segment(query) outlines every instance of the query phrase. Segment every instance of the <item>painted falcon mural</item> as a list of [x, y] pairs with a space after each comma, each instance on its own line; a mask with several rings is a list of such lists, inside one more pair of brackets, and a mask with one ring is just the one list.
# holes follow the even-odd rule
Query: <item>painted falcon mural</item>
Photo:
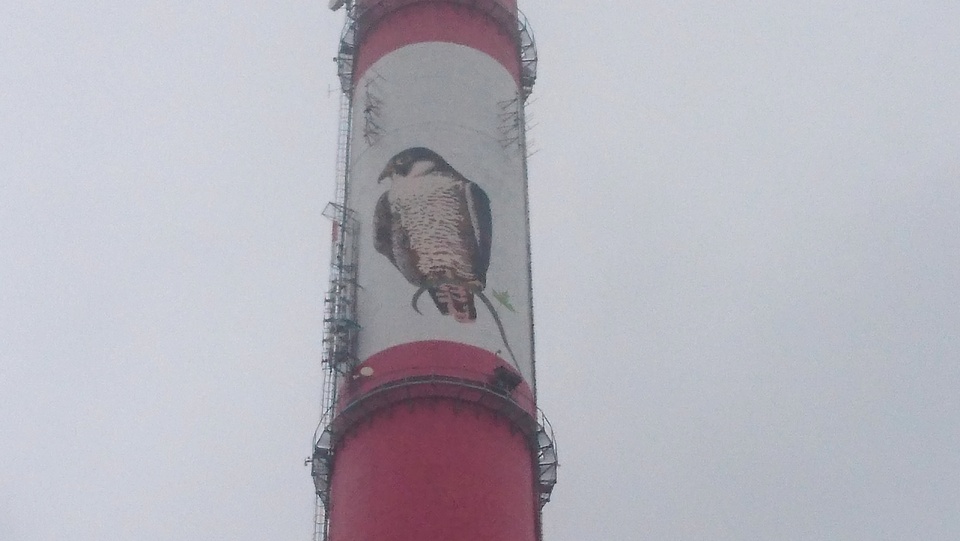
[[413, 308], [418, 312], [417, 299], [426, 290], [441, 314], [450, 315], [458, 322], [465, 323], [475, 321], [477, 314], [474, 297], [483, 295], [490, 258], [492, 223], [489, 198], [481, 187], [465, 178], [434, 151], [421, 147], [405, 149], [389, 160], [378, 180], [391, 179], [390, 188], [378, 199], [374, 216], [375, 249], [388, 258], [407, 280], [418, 288], [412, 299]]

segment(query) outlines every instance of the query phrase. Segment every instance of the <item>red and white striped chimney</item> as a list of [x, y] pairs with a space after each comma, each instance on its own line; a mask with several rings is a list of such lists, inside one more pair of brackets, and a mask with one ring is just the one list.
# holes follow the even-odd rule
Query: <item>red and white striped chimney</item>
[[550, 433], [536, 407], [526, 167], [524, 104], [535, 79], [536, 55], [532, 39], [513, 0], [358, 0], [350, 5], [339, 56], [341, 77], [349, 102], [349, 142], [345, 154], [344, 219], [354, 224], [344, 230], [343, 264], [354, 283], [331, 295], [349, 295], [351, 330], [348, 354], [326, 359], [336, 373], [332, 416], [313, 457], [318, 492], [323, 502], [329, 541], [535, 541], [541, 538], [540, 512], [556, 480], [556, 458]]

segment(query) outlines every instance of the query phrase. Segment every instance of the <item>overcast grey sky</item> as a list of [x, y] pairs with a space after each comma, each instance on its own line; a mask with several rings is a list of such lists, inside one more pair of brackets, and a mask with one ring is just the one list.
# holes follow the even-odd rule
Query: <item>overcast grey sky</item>
[[[844, 2], [525, 2], [540, 48], [540, 76], [529, 110], [534, 125], [530, 177], [540, 403], [557, 430], [562, 478], [545, 513], [546, 540], [960, 540], [960, 2], [851, 0]], [[318, 2], [73, 1], [0, 2], [0, 541], [309, 540], [312, 529], [312, 485], [301, 460], [308, 454], [319, 401], [321, 308], [330, 226], [319, 214], [332, 195], [338, 99], [333, 57], [343, 19]]]

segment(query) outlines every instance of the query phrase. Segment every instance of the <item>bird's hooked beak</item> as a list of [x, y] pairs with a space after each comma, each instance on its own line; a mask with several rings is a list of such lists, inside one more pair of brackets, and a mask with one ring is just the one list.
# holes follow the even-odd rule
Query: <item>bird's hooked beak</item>
[[378, 183], [382, 182], [386, 178], [391, 177], [395, 172], [395, 163], [391, 163], [387, 165], [378, 178]]

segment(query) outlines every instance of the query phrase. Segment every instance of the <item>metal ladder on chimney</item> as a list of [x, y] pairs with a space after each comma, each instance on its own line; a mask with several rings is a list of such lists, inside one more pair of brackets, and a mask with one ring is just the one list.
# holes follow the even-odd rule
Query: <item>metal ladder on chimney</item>
[[359, 225], [353, 211], [347, 207], [349, 164], [349, 147], [352, 129], [351, 112], [351, 93], [344, 91], [340, 97], [340, 116], [336, 170], [335, 200], [327, 205], [322, 214], [333, 221], [333, 233], [331, 245], [329, 286], [324, 301], [323, 355], [322, 360], [323, 374], [320, 419], [314, 438], [314, 452], [306, 463], [310, 464], [316, 492], [313, 541], [327, 541], [328, 535], [329, 517], [328, 513], [330, 476], [333, 462], [332, 433], [330, 427], [336, 404], [339, 380], [357, 364], [355, 353], [360, 327], [356, 320], [356, 301], [359, 287], [357, 281], [357, 230]]

